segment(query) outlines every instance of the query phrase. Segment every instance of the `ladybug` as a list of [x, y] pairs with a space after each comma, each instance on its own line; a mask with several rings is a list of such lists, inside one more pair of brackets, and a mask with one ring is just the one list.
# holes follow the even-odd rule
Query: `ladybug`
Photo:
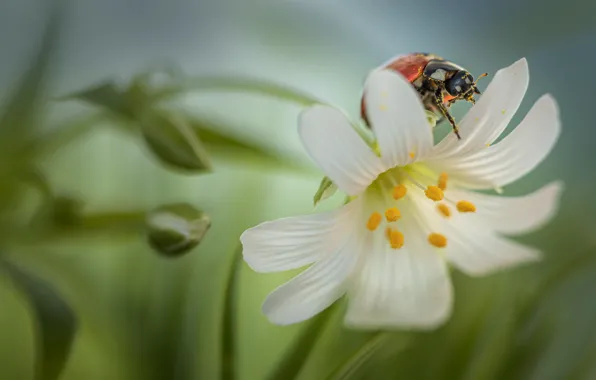
[[[426, 109], [438, 115], [441, 119], [446, 118], [450, 123], [457, 138], [461, 139], [455, 120], [448, 111], [449, 107], [458, 100], [465, 100], [473, 104], [475, 103], [474, 94], [481, 94], [476, 85], [479, 79], [488, 75], [488, 73], [483, 73], [475, 81], [473, 76], [461, 66], [430, 53], [413, 53], [396, 57], [380, 67], [380, 69], [388, 69], [399, 73], [407, 79], [417, 91]], [[369, 123], [366, 116], [364, 96], [361, 101], [361, 115], [368, 126]]]

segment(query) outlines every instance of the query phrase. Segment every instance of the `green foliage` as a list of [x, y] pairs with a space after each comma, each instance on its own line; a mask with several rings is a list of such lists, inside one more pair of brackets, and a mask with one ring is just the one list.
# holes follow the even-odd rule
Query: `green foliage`
[[77, 320], [74, 311], [52, 285], [6, 260], [0, 260], [0, 272], [6, 272], [17, 288], [24, 293], [29, 302], [35, 318], [37, 337], [36, 378], [40, 380], [57, 380], [65, 366], [74, 340], [77, 327]]
[[204, 237], [211, 225], [210, 218], [201, 211], [188, 204], [173, 204], [162, 206], [148, 213], [146, 221], [147, 225], [147, 235], [149, 244], [159, 253], [165, 256], [178, 256], [189, 251], [198, 245]]
[[332, 196], [337, 192], [338, 188], [328, 177], [324, 177], [321, 181], [319, 188], [315, 194], [313, 200], [315, 208], [318, 204], [318, 203]]
[[165, 164], [174, 169], [179, 169], [191, 172], [199, 172], [210, 171], [211, 165], [207, 153], [200, 140], [186, 120], [178, 115], [156, 110], [155, 111], [146, 113], [140, 121], [143, 138], [147, 144], [157, 157]]

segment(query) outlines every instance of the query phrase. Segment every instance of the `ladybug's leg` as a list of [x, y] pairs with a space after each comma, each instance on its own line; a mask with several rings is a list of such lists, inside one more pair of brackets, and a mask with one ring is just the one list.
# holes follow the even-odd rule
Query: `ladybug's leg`
[[443, 91], [440, 87], [435, 94], [434, 100], [436, 106], [443, 115], [445, 117], [446, 117], [452, 126], [453, 131], [456, 135], [459, 140], [461, 140], [461, 136], [459, 135], [459, 131], [455, 121], [443, 103], [444, 99], [443, 98]]

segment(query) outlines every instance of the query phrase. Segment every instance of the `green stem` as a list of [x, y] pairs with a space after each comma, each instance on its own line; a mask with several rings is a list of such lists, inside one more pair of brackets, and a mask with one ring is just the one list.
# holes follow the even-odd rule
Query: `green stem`
[[162, 100], [185, 93], [200, 90], [231, 91], [255, 93], [279, 98], [305, 106], [324, 102], [311, 95], [292, 88], [288, 86], [271, 82], [265, 80], [239, 77], [209, 76], [204, 77], [196, 77], [191, 79], [183, 86], [164, 88], [155, 92], [154, 97], [156, 101]]
[[368, 360], [379, 349], [386, 343], [389, 337], [389, 332], [378, 332], [352, 355], [348, 359], [348, 360], [338, 367], [327, 379], [330, 380], [346, 380], [351, 378]]
[[237, 309], [236, 305], [238, 300], [237, 293], [238, 277], [242, 263], [242, 248], [240, 247], [234, 254], [231, 264], [228, 280], [226, 285], [225, 298], [224, 303], [222, 341], [221, 376], [222, 380], [232, 380], [236, 378], [235, 368], [236, 364], [235, 356], [236, 356], [236, 322], [235, 317]]
[[303, 368], [307, 361], [325, 327], [338, 307], [336, 303], [309, 321], [307, 326], [274, 369], [266, 378], [268, 380], [296, 379], [298, 375]]

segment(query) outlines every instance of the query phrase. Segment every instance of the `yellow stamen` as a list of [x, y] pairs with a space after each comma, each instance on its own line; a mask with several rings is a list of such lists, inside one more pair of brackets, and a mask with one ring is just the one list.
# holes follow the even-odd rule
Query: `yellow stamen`
[[457, 203], [457, 207], [458, 211], [463, 213], [466, 212], [475, 212], [476, 210], [476, 208], [474, 204], [468, 201], [462, 200], [464, 201], [460, 201]]
[[415, 156], [415, 152], [409, 152], [409, 157], [412, 159], [414, 159], [416, 155]]
[[507, 113], [506, 112], [506, 109], [502, 109], [501, 112], [503, 114]]
[[439, 201], [443, 199], [443, 192], [439, 187], [435, 186], [428, 186], [426, 192], [425, 190], [425, 195], [430, 199], [434, 201]]
[[381, 214], [377, 212], [373, 212], [369, 218], [366, 227], [371, 231], [373, 231], [377, 229], [380, 224], [382, 220], [382, 216]]
[[490, 147], [492, 145], [490, 143], [486, 143], [485, 145], [486, 147]]
[[445, 173], [441, 173], [439, 177], [438, 183], [438, 187], [442, 190], [446, 190], [447, 185], [448, 175]]
[[388, 222], [394, 222], [398, 220], [401, 216], [401, 215], [400, 211], [396, 208], [394, 207], [390, 207], [392, 208], [388, 208], [385, 212], [385, 216]]
[[432, 245], [436, 247], [441, 248], [446, 247], [447, 243], [447, 239], [444, 235], [437, 233], [431, 233], [428, 238], [428, 242]]
[[451, 214], [451, 210], [450, 209], [446, 204], [442, 203], [440, 204], [438, 204], [437, 207], [438, 211], [444, 216], [448, 218], [449, 218]]
[[397, 249], [401, 248], [404, 244], [404, 236], [401, 232], [396, 229], [388, 229], [388, 238], [391, 248], [396, 249]]
[[379, 107], [380, 110], [382, 111], [386, 111], [387, 109], [387, 105], [383, 104], [382, 103]]
[[398, 200], [402, 198], [406, 195], [407, 191], [407, 188], [403, 185], [397, 185], [393, 190], [393, 198], [396, 200]]

